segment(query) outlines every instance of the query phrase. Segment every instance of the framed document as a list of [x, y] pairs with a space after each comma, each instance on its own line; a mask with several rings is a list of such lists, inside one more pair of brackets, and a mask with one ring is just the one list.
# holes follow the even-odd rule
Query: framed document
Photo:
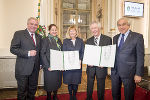
[[76, 69], [80, 69], [79, 53], [79, 51], [62, 51], [54, 50], [50, 49], [50, 62], [51, 70], [69, 70]]

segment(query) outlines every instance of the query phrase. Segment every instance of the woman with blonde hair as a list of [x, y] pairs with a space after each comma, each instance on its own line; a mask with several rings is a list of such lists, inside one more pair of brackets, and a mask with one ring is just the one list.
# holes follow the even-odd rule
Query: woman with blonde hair
[[68, 38], [64, 39], [63, 44], [63, 51], [79, 51], [79, 55], [80, 63], [81, 68], [80, 69], [68, 70], [63, 72], [63, 83], [68, 85], [68, 89], [70, 97], [70, 100], [77, 100], [76, 95], [78, 88], [78, 84], [82, 83], [81, 82], [82, 68], [82, 64], [81, 62], [83, 57], [84, 49], [84, 43], [82, 39], [80, 38], [78, 38], [78, 32], [76, 27], [74, 26], [70, 26], [68, 29], [67, 33], [67, 37]]

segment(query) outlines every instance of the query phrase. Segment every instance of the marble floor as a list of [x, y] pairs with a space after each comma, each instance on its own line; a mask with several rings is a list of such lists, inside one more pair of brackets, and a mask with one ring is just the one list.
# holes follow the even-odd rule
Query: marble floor
[[[0, 89], [0, 100], [2, 100], [8, 98], [16, 98], [17, 93], [17, 89], [13, 89], [15, 88], [11, 89]], [[147, 72], [147, 68], [145, 68], [144, 71], [144, 76], [142, 80], [143, 81], [138, 84], [138, 85], [143, 88], [148, 90], [149, 92], [150, 90], [150, 76], [148, 76]], [[86, 80], [87, 75], [86, 77], [86, 73], [87, 72], [83, 71], [81, 84], [79, 86], [78, 92], [86, 92], [87, 80], [86, 82], [87, 78]], [[62, 84], [61, 88], [59, 89], [58, 94], [67, 93], [68, 93], [67, 86], [68, 85]], [[111, 89], [111, 80], [109, 75], [108, 75], [105, 82], [106, 84], [105, 88], [107, 89]], [[36, 96], [46, 95], [46, 92], [44, 91], [42, 86], [40, 86], [37, 91]], [[97, 84], [95, 80], [94, 86], [94, 90], [96, 90], [97, 85], [95, 84]]]

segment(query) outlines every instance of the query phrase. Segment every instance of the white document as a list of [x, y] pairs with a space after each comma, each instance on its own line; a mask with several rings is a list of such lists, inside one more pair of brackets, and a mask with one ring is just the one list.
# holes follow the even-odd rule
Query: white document
[[106, 46], [102, 46], [101, 60], [100, 65], [100, 66], [105, 67], [114, 67], [115, 58], [116, 52], [116, 45], [110, 45]]
[[87, 45], [86, 43], [85, 47], [83, 60], [83, 64], [94, 65], [94, 66], [109, 67], [114, 67], [115, 58], [116, 52], [116, 45], [101, 46]]
[[78, 69], [80, 69], [80, 65], [79, 56], [79, 51], [64, 51], [64, 70]]
[[79, 51], [62, 51], [54, 50], [50, 49], [50, 62], [51, 70], [69, 70], [76, 69], [80, 69], [79, 53]]
[[62, 51], [54, 50], [50, 49], [50, 62], [51, 70], [63, 70], [64, 69], [63, 66], [63, 52]]
[[99, 66], [100, 64], [100, 59], [101, 51], [101, 47], [99, 46], [90, 45], [86, 44], [85, 47], [83, 60], [83, 64], [86, 64], [95, 66]]

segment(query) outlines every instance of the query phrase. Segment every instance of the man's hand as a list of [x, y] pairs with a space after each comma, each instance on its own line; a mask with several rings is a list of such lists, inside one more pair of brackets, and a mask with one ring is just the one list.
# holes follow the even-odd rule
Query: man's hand
[[30, 50], [30, 56], [36, 56], [36, 50]]
[[137, 83], [141, 82], [142, 78], [143, 77], [135, 75], [134, 77], [135, 83]]

